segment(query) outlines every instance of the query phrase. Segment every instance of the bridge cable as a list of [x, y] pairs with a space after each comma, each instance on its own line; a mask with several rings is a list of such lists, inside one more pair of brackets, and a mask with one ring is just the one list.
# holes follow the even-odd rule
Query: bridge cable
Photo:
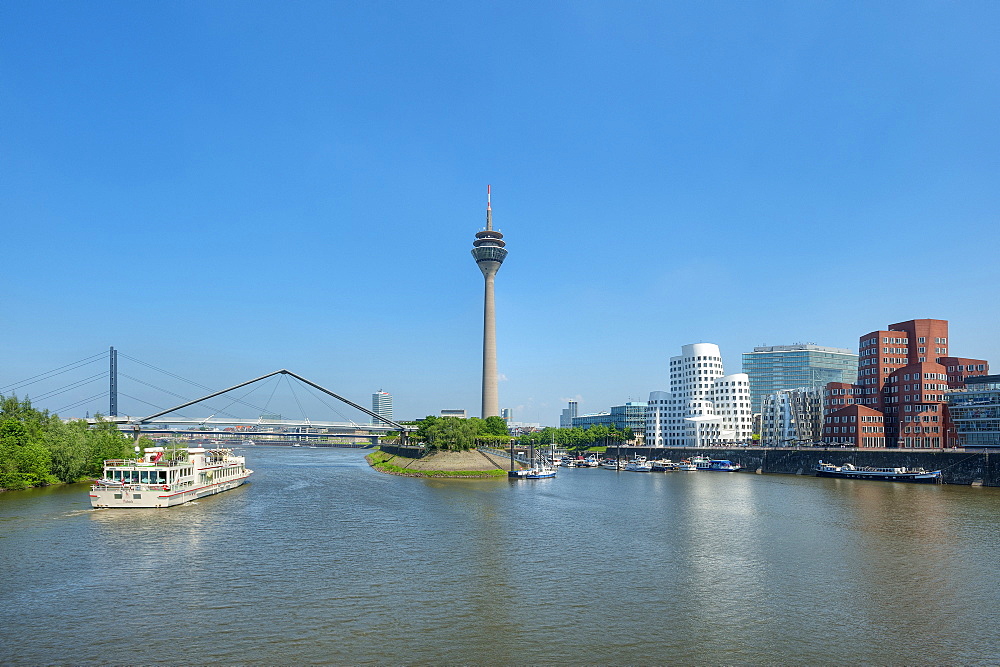
[[109, 395], [111, 391], [105, 391], [95, 395], [60, 408], [52, 413], [57, 414], [65, 410], [72, 409], [89, 402]]
[[33, 398], [34, 401], [41, 401], [64, 393], [71, 390], [91, 383], [108, 376], [108, 372], [105, 371], [62, 387], [45, 393]]
[[5, 392], [11, 389], [17, 389], [55, 376], [95, 362], [100, 358], [106, 357], [106, 353], [103, 352], [98, 354], [34, 376], [25, 379], [17, 382], [0, 387], [0, 393]]
[[235, 418], [239, 418], [225, 411], [237, 402], [247, 405], [259, 411], [259, 413], [266, 412], [266, 409], [260, 409], [253, 405], [242, 400], [242, 399], [256, 391], [261, 387], [259, 386], [253, 386], [251, 389], [240, 397], [231, 402], [222, 410], [216, 412], [220, 414], [226, 414]]
[[[165, 370], [121, 352], [118, 352], [122, 357], [148, 367], [152, 369], [206, 390], [212, 391], [212, 388], [197, 382], [190, 380], [179, 375]], [[257, 406], [238, 399], [234, 402], [239, 402], [260, 412], [267, 411]]]
[[277, 388], [281, 381], [279, 380], [275, 382], [274, 388], [271, 393], [269, 397], [267, 402], [265, 403], [264, 410], [266, 412]]
[[[162, 406], [154, 404], [150, 402], [124, 393], [119, 390], [119, 394], [128, 398], [151, 406], [162, 410]], [[179, 412], [177, 414], [182, 417], [193, 420], [194, 418]]]
[[316, 394], [315, 390], [307, 386], [306, 388], [312, 396], [318, 400], [335, 414], [355, 426], [359, 426], [355, 421], [345, 414], [341, 412], [335, 407], [328, 403], [323, 397]]
[[[174, 396], [183, 400], [188, 400], [188, 397], [186, 397], [171, 391], [144, 381], [132, 376], [119, 371], [119, 375], [139, 383], [150, 387], [167, 394]], [[217, 414], [222, 414], [236, 418], [237, 416], [226, 412], [223, 410], [219, 410], [209, 405], [207, 407], [212, 410]], [[157, 406], [151, 403], [146, 403], [149, 404], [162, 409], [162, 406]]]
[[284, 377], [302, 416], [304, 421], [308, 423], [309, 420], [306, 414], [290, 380], [289, 376], [285, 375]]

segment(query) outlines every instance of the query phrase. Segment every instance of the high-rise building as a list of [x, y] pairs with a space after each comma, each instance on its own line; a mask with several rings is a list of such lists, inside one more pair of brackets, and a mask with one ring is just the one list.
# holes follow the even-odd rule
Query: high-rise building
[[578, 416], [578, 401], [568, 401], [568, 407], [562, 410], [560, 417], [560, 428], [573, 428], [573, 418]]
[[[392, 395], [380, 389], [380, 390], [372, 394], [372, 411], [382, 417], [392, 421], [393, 415]], [[372, 417], [372, 424], [380, 424], [385, 423]]]
[[965, 387], [966, 378], [985, 375], [990, 371], [986, 360], [949, 356], [948, 321], [932, 319], [917, 319], [889, 325], [888, 329], [870, 332], [861, 337], [859, 343], [858, 380], [854, 383], [833, 382], [826, 385], [825, 397], [824, 442], [861, 447], [939, 448], [955, 446], [958, 442], [947, 408], [947, 390]]
[[504, 246], [503, 235], [498, 231], [493, 230], [490, 197], [490, 186], [488, 186], [486, 218], [486, 229], [477, 233], [472, 253], [484, 277], [485, 288], [484, 297], [483, 371], [482, 376], [482, 394], [481, 417], [498, 416], [499, 410], [494, 291], [495, 276], [508, 253]]
[[857, 379], [858, 355], [850, 350], [806, 343], [801, 344], [755, 347], [753, 351], [742, 354], [743, 372], [748, 375], [750, 384], [751, 408], [755, 413], [761, 411], [763, 397], [779, 391], [804, 387], [823, 388], [830, 382], [854, 383]]
[[506, 422], [510, 422], [512, 419], [512, 410], [509, 408], [505, 408], [501, 410], [501, 418]]
[[781, 390], [764, 396], [761, 404], [760, 415], [760, 443], [765, 446], [810, 445], [821, 442], [823, 435], [823, 399], [824, 389], [819, 387], [801, 387], [799, 388]]
[[647, 405], [646, 446], [673, 446], [692, 447], [744, 443], [752, 437], [752, 415], [749, 392], [749, 377], [743, 373], [725, 375], [718, 345], [707, 343], [683, 345], [681, 355], [670, 358], [670, 391], [652, 391]]

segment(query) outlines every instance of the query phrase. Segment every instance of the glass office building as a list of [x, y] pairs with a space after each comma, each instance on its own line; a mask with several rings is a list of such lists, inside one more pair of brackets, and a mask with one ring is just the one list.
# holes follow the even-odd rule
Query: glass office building
[[753, 352], [743, 354], [743, 372], [749, 376], [751, 410], [755, 413], [760, 412], [764, 396], [785, 390], [803, 387], [824, 387], [829, 382], [855, 383], [857, 379], [858, 355], [850, 350], [809, 344], [755, 347]]
[[1000, 375], [988, 375], [977, 377], [970, 377], [965, 380], [966, 388], [950, 391], [946, 394], [949, 414], [958, 436], [960, 445], [969, 448], [989, 447], [1000, 448]]
[[[372, 412], [377, 414], [390, 420], [393, 418], [393, 412], [392, 395], [380, 389], [379, 391], [372, 394]], [[372, 418], [372, 424], [385, 424], [380, 420]]]
[[620, 430], [630, 428], [636, 435], [645, 433], [647, 402], [628, 402], [620, 406], [614, 406], [607, 412], [572, 417], [572, 426], [586, 429], [594, 425], [614, 426]]

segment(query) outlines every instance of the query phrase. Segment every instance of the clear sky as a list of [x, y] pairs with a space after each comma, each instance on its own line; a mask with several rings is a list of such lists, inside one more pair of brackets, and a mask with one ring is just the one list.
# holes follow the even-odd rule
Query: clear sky
[[[7, 0], [0, 7], [0, 220], [2, 224], [0, 386], [105, 351], [109, 347], [215, 389], [286, 367], [366, 406], [380, 387], [394, 395], [396, 418], [417, 418], [449, 407], [479, 411], [483, 280], [470, 254], [474, 233], [483, 227], [486, 185], [492, 183], [494, 219], [511, 251], [497, 278], [499, 401], [521, 421], [555, 424], [567, 398], [588, 413], [666, 388], [668, 359], [686, 342], [715, 342], [722, 347], [727, 372], [740, 372], [740, 354], [758, 345], [806, 342], [856, 349], [859, 336], [893, 322], [924, 317], [950, 320], [952, 353], [1000, 362], [997, 247], [1000, 240], [1000, 2], [440, 2], [72, 2]], [[122, 377], [120, 404], [120, 413], [145, 414], [176, 399]], [[102, 390], [93, 384], [40, 403], [53, 410]], [[162, 378], [123, 358], [121, 371], [160, 387]], [[107, 410], [104, 398], [71, 412]]]

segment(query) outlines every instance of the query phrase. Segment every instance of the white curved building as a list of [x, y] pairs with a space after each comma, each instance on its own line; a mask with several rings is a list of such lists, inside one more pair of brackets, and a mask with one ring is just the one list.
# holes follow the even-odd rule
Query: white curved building
[[676, 446], [691, 447], [734, 444], [747, 442], [752, 436], [752, 417], [750, 405], [749, 378], [743, 373], [725, 375], [720, 351], [717, 345], [709, 343], [683, 345], [681, 355], [670, 358], [670, 392], [656, 391], [650, 393], [647, 412], [646, 446]]

